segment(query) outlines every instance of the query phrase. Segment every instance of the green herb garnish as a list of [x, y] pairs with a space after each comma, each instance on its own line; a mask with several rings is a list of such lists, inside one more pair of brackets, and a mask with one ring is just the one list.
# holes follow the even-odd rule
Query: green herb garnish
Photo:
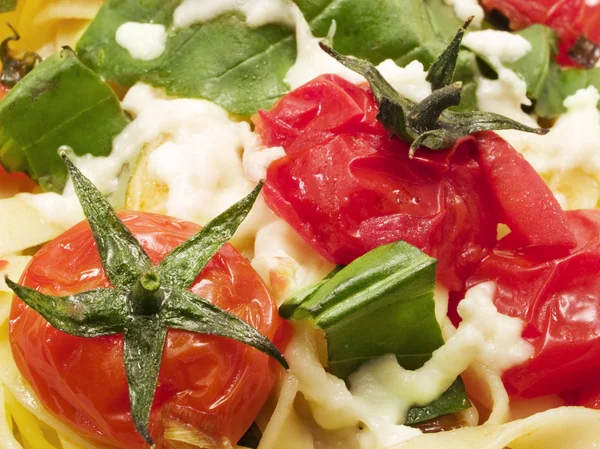
[[[281, 316], [294, 320], [307, 319], [312, 325], [325, 331], [328, 348], [329, 366], [332, 373], [344, 380], [361, 365], [370, 360], [390, 353], [395, 354], [401, 366], [407, 369], [418, 369], [428, 360], [433, 352], [444, 344], [440, 327], [435, 317], [435, 304], [433, 299], [437, 261], [404, 241], [378, 247], [347, 266], [336, 270], [325, 280], [289, 299], [280, 308]], [[407, 424], [414, 424], [471, 407], [460, 378], [437, 400], [425, 406], [412, 408], [408, 415]]]
[[105, 272], [114, 288], [97, 289], [63, 297], [49, 296], [6, 279], [7, 284], [20, 299], [43, 316], [51, 325], [68, 334], [88, 338], [118, 334], [124, 334], [124, 361], [128, 381], [132, 415], [137, 430], [152, 447], [153, 443], [149, 433], [150, 412], [155, 393], [162, 355], [168, 328], [230, 338], [251, 346], [274, 358], [287, 369], [288, 365], [279, 351], [268, 339], [243, 320], [221, 309], [188, 290], [200, 272], [221, 247], [229, 240], [251, 209], [262, 187], [262, 182], [246, 197], [210, 222], [199, 232], [167, 255], [158, 266], [154, 266], [137, 240], [125, 226], [108, 202], [89, 180], [85, 178], [63, 153], [63, 158], [71, 176], [77, 194], [92, 231]]
[[8, 172], [25, 172], [45, 190], [61, 193], [65, 186], [68, 174], [63, 162], [55, 150], [64, 145], [70, 146], [77, 155], [107, 156], [112, 152], [113, 138], [121, 132], [130, 120], [121, 107], [118, 98], [110, 87], [97, 75], [81, 63], [71, 49], [65, 50], [46, 59], [12, 88], [0, 103], [0, 163]]
[[0, 46], [0, 60], [2, 64], [2, 71], [0, 74], [0, 82], [6, 86], [12, 87], [33, 69], [37, 63], [41, 61], [41, 57], [36, 53], [29, 51], [24, 53], [20, 58], [12, 56], [9, 46], [10, 42], [20, 40], [20, 35], [12, 25], [8, 24], [8, 27], [12, 30], [13, 35], [3, 40]]
[[[294, 63], [296, 55], [293, 30], [285, 26], [273, 24], [252, 28], [247, 25], [244, 17], [236, 13], [229, 13], [205, 23], [197, 23], [184, 28], [176, 28], [173, 24], [173, 15], [182, 0], [107, 0], [77, 45], [77, 50], [83, 62], [106, 79], [127, 87], [141, 81], [157, 87], [164, 87], [170, 95], [188, 98], [204, 98], [216, 103], [232, 113], [249, 116], [261, 108], [270, 108], [274, 101], [289, 90], [284, 81], [286, 73]], [[115, 41], [116, 32], [121, 25], [129, 21], [148, 22], [165, 25], [168, 30], [166, 49], [160, 57], [150, 61], [142, 61], [134, 58]]]
[[410, 153], [411, 157], [419, 147], [424, 146], [434, 150], [446, 150], [463, 137], [478, 131], [512, 129], [539, 134], [546, 134], [548, 129], [532, 128], [498, 114], [478, 111], [466, 112], [454, 112], [447, 109], [461, 104], [463, 86], [461, 82], [452, 83], [459, 54], [460, 43], [470, 20], [460, 29], [451, 43], [432, 66], [428, 78], [434, 89], [432, 94], [417, 104], [403, 97], [386, 81], [373, 64], [367, 61], [343, 55], [334, 50], [325, 42], [319, 43], [322, 49], [348, 68], [364, 76], [367, 80], [379, 105], [378, 119], [391, 134], [411, 143]]

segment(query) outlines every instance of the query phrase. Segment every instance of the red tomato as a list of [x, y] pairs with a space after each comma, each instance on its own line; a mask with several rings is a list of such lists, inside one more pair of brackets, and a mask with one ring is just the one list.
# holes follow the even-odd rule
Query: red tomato
[[[574, 246], [574, 242], [558, 204], [534, 170], [508, 144], [492, 133], [482, 133], [478, 136], [464, 139], [448, 152], [419, 151], [413, 160], [408, 157], [408, 143], [393, 139], [376, 120], [377, 106], [369, 88], [356, 86], [334, 75], [326, 75], [316, 79], [285, 96], [271, 112], [260, 111], [254, 122], [266, 146], [284, 146], [287, 156], [270, 165], [264, 192], [268, 205], [282, 217], [316, 250], [332, 262], [346, 264], [376, 247], [393, 241], [404, 240], [418, 247], [439, 260], [438, 277], [452, 290], [462, 290], [464, 281], [496, 244], [497, 226], [504, 210], [515, 213], [513, 223], [526, 244]], [[530, 229], [532, 212], [540, 208], [547, 208], [549, 222], [544, 229], [552, 229], [549, 236]], [[506, 160], [519, 169], [518, 175], [512, 173], [508, 164], [505, 170], [481, 169], [485, 162]], [[510, 208], [511, 201], [521, 201], [517, 207]], [[524, 197], [530, 198], [528, 203], [521, 202]]]
[[600, 4], [592, 5], [584, 0], [483, 0], [482, 2], [486, 9], [499, 11], [509, 19], [511, 28], [519, 30], [535, 23], [544, 24], [556, 30], [560, 39], [559, 47], [558, 62], [564, 65], [574, 65], [567, 53], [582, 34], [600, 44]]
[[510, 393], [526, 397], [532, 397], [558, 393], [598, 384], [597, 374], [600, 369], [600, 258], [600, 210], [567, 211], [568, 222], [577, 240], [577, 247], [567, 255], [551, 260], [540, 260], [540, 254], [521, 250], [510, 235], [500, 242], [500, 247], [484, 261], [474, 277], [468, 281], [468, 287], [491, 279], [499, 285], [494, 302], [501, 313], [522, 319], [527, 324], [522, 336], [535, 347], [534, 355], [525, 363], [506, 372], [503, 379]]
[[[15, 298], [10, 316], [10, 343], [18, 367], [45, 406], [61, 419], [95, 440], [122, 449], [147, 447], [135, 429], [131, 417], [127, 383], [123, 360], [122, 335], [89, 339], [71, 336], [56, 330], [37, 313]], [[151, 433], [158, 447], [167, 447], [163, 433], [174, 421], [217, 440], [227, 436], [234, 444], [252, 423], [267, 397], [275, 379], [275, 364], [265, 355], [243, 344], [223, 338], [169, 330], [151, 419]], [[280, 341], [281, 320], [263, 282], [245, 259], [228, 243], [213, 258], [199, 276], [191, 290], [220, 307], [246, 320], [271, 340]], [[50, 243], [36, 254], [22, 277], [21, 282], [46, 294], [65, 295], [100, 287], [109, 287], [109, 282], [103, 270], [89, 226], [83, 221]], [[131, 212], [120, 213], [126, 225], [136, 236], [155, 264], [176, 247], [199, 230], [198, 225], [160, 215]]]
[[7, 86], [1, 83], [0, 84], [0, 100], [10, 91], [10, 87]]

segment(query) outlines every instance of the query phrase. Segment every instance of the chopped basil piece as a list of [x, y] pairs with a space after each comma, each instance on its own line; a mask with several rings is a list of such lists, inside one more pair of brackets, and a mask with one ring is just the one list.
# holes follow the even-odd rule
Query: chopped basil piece
[[[407, 369], [418, 369], [428, 360], [433, 352], [444, 344], [440, 328], [435, 316], [434, 293], [436, 260], [426, 255], [418, 249], [404, 242], [398, 242], [379, 247], [356, 260], [316, 286], [312, 294], [304, 295], [304, 299], [299, 305], [297, 296], [283, 304], [280, 310], [289, 313], [292, 302], [295, 309], [291, 315], [292, 320], [307, 319], [315, 326], [325, 331], [328, 348], [329, 366], [332, 373], [344, 380], [361, 365], [370, 360], [390, 353], [395, 354], [401, 366]], [[470, 404], [461, 380], [457, 379], [454, 385], [437, 400], [428, 405], [411, 409], [407, 423], [412, 424], [469, 408]]]
[[0, 103], [0, 164], [8, 171], [24, 171], [46, 191], [62, 192], [67, 180], [67, 169], [58, 154], [59, 147], [66, 145], [71, 147], [77, 155], [107, 156], [111, 153], [113, 138], [121, 132], [130, 120], [121, 107], [118, 99], [110, 87], [97, 75], [81, 63], [72, 50], [67, 49], [46, 59], [12, 88]]

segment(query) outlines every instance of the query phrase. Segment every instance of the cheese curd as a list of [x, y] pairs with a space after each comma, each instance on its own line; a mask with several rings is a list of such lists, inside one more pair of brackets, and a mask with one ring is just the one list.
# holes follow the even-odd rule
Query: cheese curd
[[165, 26], [160, 24], [130, 22], [126, 22], [117, 29], [116, 36], [116, 42], [128, 51], [133, 58], [145, 61], [153, 60], [161, 56], [166, 48], [167, 36]]

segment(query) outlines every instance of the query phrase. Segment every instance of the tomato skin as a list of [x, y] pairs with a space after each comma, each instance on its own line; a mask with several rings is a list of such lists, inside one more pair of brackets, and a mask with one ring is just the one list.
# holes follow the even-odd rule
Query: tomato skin
[[570, 229], [565, 215], [555, 198], [542, 179], [532, 168], [522, 155], [513, 150], [505, 140], [493, 132], [483, 132], [477, 134], [478, 148], [477, 161], [490, 185], [499, 208], [501, 221], [512, 230], [512, 239], [518, 238], [520, 247], [534, 247], [550, 256], [554, 253], [565, 253], [565, 251], [576, 247], [577, 243]]
[[574, 65], [573, 61], [569, 58], [568, 53], [578, 39], [582, 34], [595, 42], [600, 43], [600, 5], [589, 4], [584, 0], [483, 0], [482, 3], [487, 10], [497, 9], [508, 18], [512, 29], [519, 30], [535, 23], [544, 24], [556, 30], [560, 40], [557, 60], [561, 65], [568, 66]]
[[[44, 405], [58, 417], [99, 442], [123, 449], [148, 447], [135, 430], [132, 422], [122, 352], [123, 340], [121, 335], [88, 339], [71, 336], [56, 330], [37, 313], [15, 297], [10, 315], [10, 342], [17, 365]], [[250, 347], [227, 339], [169, 329], [151, 419], [151, 434], [160, 447], [168, 447], [162, 432], [172, 420], [196, 428], [217, 439], [225, 436], [235, 443], [251, 424], [267, 397], [275, 379], [276, 366], [267, 356]], [[272, 340], [279, 342], [281, 321], [265, 286], [249, 264], [231, 245], [227, 244], [215, 255], [196, 280], [191, 290], [217, 305], [243, 318]], [[48, 294], [64, 295], [110, 285], [104, 272], [88, 225], [84, 221], [62, 235], [36, 253], [21, 279], [22, 283]], [[132, 212], [119, 213], [126, 225], [136, 236], [155, 264], [177, 246], [199, 230], [198, 225], [160, 215]]]
[[551, 260], [541, 260], [539, 254], [520, 250], [508, 236], [501, 242], [502, 248], [496, 250], [484, 261], [474, 277], [468, 281], [468, 287], [491, 279], [499, 285], [494, 302], [500, 312], [523, 320], [526, 326], [522, 336], [533, 345], [535, 352], [528, 361], [507, 371], [503, 378], [509, 392], [514, 396], [532, 397], [565, 392], [597, 384], [597, 373], [600, 368], [600, 258], [600, 210], [566, 211], [567, 218], [577, 240], [577, 246], [568, 255]]
[[[501, 219], [500, 210], [517, 212], [513, 225], [523, 237], [523, 245], [558, 245], [573, 246], [574, 242], [558, 203], [533, 169], [511, 146], [493, 133], [482, 133], [462, 139], [450, 151], [438, 152], [421, 149], [413, 159], [409, 159], [409, 145], [397, 138], [392, 139], [376, 119], [377, 105], [368, 87], [354, 85], [335, 75], [324, 75], [286, 95], [270, 112], [261, 111], [255, 119], [257, 131], [267, 146], [284, 146], [287, 156], [272, 163], [268, 168], [264, 194], [267, 204], [284, 219], [317, 251], [333, 263], [346, 264], [378, 246], [402, 239], [438, 259], [438, 278], [451, 290], [463, 290], [465, 280], [474, 272], [480, 262], [496, 244], [497, 226]], [[540, 207], [549, 210], [549, 222], [543, 230], [552, 230], [551, 234], [534, 234], [530, 217]], [[492, 168], [497, 161], [505, 161], [506, 170], [498, 171]], [[519, 178], [510, 171], [510, 164], [519, 168]], [[511, 209], [511, 202], [519, 202], [518, 206]]]

